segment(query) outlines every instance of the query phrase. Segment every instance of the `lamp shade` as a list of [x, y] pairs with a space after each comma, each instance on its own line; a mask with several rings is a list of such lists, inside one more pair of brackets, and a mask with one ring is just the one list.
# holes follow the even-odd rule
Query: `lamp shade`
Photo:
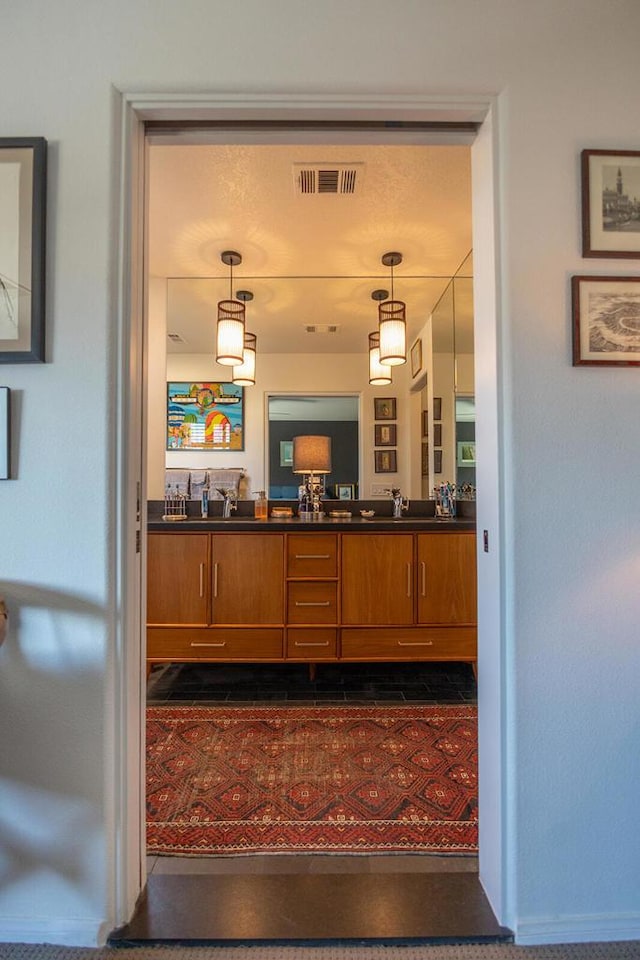
[[236, 300], [225, 300], [218, 303], [218, 314], [216, 348], [216, 362], [225, 365], [237, 365], [243, 363], [243, 358], [245, 327], [245, 304]]
[[232, 382], [242, 386], [250, 386], [255, 385], [256, 355], [257, 336], [246, 331], [244, 338], [243, 360], [241, 364], [233, 366], [232, 371]]
[[331, 438], [327, 436], [315, 435], [302, 435], [293, 438], [292, 465], [293, 473], [308, 474], [327, 474], [331, 472]]
[[389, 385], [392, 381], [392, 374], [391, 367], [380, 363], [380, 338], [378, 330], [369, 334], [369, 383], [374, 386], [381, 385]]
[[391, 366], [406, 363], [406, 321], [405, 317], [406, 309], [405, 303], [401, 301], [389, 300], [379, 304], [380, 363]]

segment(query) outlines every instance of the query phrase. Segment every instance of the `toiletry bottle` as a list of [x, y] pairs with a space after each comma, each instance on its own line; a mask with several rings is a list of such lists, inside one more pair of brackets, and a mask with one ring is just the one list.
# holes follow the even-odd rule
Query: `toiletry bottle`
[[203, 518], [207, 518], [209, 513], [209, 490], [207, 486], [203, 486], [202, 490], [201, 499], [201, 515]]
[[259, 491], [256, 495], [254, 510], [255, 519], [260, 520], [267, 520], [268, 514], [268, 503], [265, 491]]

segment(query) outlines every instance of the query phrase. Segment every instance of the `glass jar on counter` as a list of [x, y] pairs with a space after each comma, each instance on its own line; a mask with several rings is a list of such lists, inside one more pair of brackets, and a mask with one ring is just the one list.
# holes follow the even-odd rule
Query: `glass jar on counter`
[[265, 491], [258, 491], [254, 503], [254, 515], [256, 520], [267, 520], [268, 516], [268, 501]]

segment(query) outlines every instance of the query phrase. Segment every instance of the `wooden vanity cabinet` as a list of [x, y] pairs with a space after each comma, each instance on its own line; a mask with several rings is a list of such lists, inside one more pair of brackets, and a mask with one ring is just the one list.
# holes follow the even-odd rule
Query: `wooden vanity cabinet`
[[207, 534], [173, 533], [151, 534], [148, 539], [147, 562], [147, 623], [155, 625], [206, 625], [209, 621], [209, 599], [208, 564], [209, 538]]
[[338, 538], [337, 534], [317, 533], [292, 533], [287, 536], [287, 556], [286, 579], [287, 603], [286, 658], [290, 660], [314, 663], [319, 660], [336, 659], [338, 655], [339, 595], [339, 567]]
[[446, 535], [432, 534], [420, 534], [416, 535], [417, 549], [417, 595], [418, 601], [417, 622], [423, 624], [467, 625], [476, 623], [477, 598], [475, 536], [463, 533], [447, 533]]
[[342, 624], [380, 625], [385, 624], [407, 625], [414, 623], [414, 537], [412, 533], [381, 534], [344, 534], [342, 540]]
[[284, 620], [283, 576], [284, 537], [277, 534], [224, 534], [211, 536], [212, 595], [211, 624], [248, 625], [282, 625]]

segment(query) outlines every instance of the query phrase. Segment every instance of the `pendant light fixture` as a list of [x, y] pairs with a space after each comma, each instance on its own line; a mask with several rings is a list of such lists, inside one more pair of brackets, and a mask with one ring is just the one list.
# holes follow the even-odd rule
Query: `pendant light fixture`
[[[255, 385], [256, 353], [257, 338], [255, 334], [245, 331], [244, 335], [243, 358], [242, 363], [232, 367], [232, 383], [242, 386], [250, 386]], [[244, 304], [245, 304], [253, 299], [253, 293], [245, 290], [238, 290], [235, 297]]]
[[[380, 363], [380, 335], [378, 330], [372, 332], [368, 334], [369, 342], [369, 383], [374, 386], [389, 385], [392, 381], [392, 370], [391, 366]], [[387, 299], [389, 294], [387, 290], [379, 289], [372, 292], [371, 298], [379, 303]]]
[[245, 325], [245, 307], [243, 303], [233, 297], [232, 287], [233, 281], [233, 267], [239, 265], [242, 261], [241, 255], [234, 251], [224, 251], [221, 255], [222, 262], [230, 268], [230, 294], [228, 300], [223, 300], [218, 303], [218, 312], [216, 346], [216, 361], [222, 365], [233, 366], [241, 364], [243, 360]]
[[378, 307], [380, 343], [380, 362], [391, 366], [405, 363], [407, 358], [406, 353], [406, 303], [394, 300], [393, 268], [402, 262], [402, 254], [398, 252], [389, 252], [382, 256], [381, 261], [384, 266], [391, 267], [391, 299], [381, 302]]

